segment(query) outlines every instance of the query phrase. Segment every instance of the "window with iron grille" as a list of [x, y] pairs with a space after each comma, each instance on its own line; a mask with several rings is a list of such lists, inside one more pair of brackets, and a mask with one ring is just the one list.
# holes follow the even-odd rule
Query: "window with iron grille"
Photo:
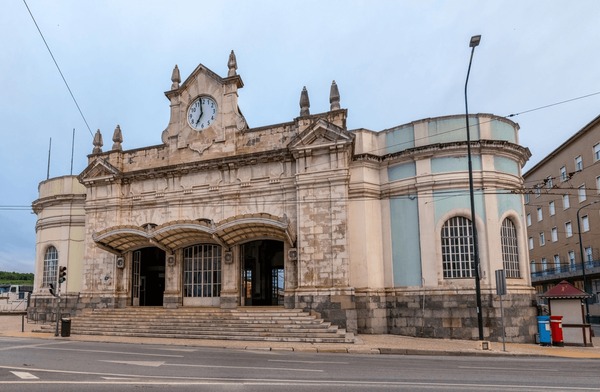
[[42, 287], [49, 287], [49, 283], [56, 284], [57, 280], [58, 253], [54, 246], [49, 246], [46, 250], [44, 257], [43, 276], [42, 283]]
[[474, 276], [474, 266], [472, 224], [470, 220], [464, 217], [459, 216], [448, 219], [442, 228], [441, 236], [443, 269], [443, 278], [469, 278]]
[[212, 244], [200, 244], [185, 248], [183, 252], [184, 256], [183, 260], [184, 264], [184, 296], [189, 297], [219, 297], [221, 288], [221, 246]]
[[514, 223], [508, 218], [503, 221], [501, 228], [501, 235], [502, 251], [503, 265], [505, 272], [507, 278], [520, 278], [520, 272], [518, 248], [517, 233]]

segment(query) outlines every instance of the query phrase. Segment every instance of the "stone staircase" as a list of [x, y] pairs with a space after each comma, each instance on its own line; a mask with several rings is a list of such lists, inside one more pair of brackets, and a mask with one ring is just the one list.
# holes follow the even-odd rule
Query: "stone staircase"
[[148, 307], [130, 307], [122, 309], [109, 309], [95, 310], [71, 318], [71, 335], [92, 335], [190, 339], [234, 340], [255, 341], [325, 343], [354, 343], [354, 335], [299, 309], [286, 309], [278, 307], [259, 307], [230, 309], [206, 308], [187, 308], [171, 309]]

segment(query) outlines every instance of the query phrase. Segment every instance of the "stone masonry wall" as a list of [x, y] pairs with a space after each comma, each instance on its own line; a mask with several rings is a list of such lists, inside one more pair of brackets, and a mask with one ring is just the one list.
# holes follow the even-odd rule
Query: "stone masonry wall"
[[[478, 339], [478, 327], [475, 296], [471, 294], [437, 294], [415, 295], [389, 295], [386, 302], [387, 306], [389, 327], [388, 333], [409, 336], [433, 338], [460, 339]], [[527, 294], [517, 294], [503, 296], [504, 320], [507, 341], [521, 343], [534, 341], [537, 330], [537, 323], [536, 319], [537, 311], [534, 305], [534, 296]], [[499, 296], [495, 295], [482, 294], [482, 304], [484, 331], [484, 338], [493, 341], [502, 341], [502, 325]]]

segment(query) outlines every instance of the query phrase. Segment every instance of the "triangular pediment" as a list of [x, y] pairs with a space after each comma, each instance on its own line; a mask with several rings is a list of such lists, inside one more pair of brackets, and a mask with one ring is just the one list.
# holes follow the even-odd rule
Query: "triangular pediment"
[[83, 171], [78, 177], [79, 181], [83, 183], [98, 180], [113, 179], [121, 175], [121, 171], [103, 159], [96, 159], [86, 167]]
[[338, 126], [323, 119], [319, 119], [312, 124], [299, 134], [288, 144], [288, 148], [293, 151], [296, 150], [301, 150], [306, 148], [325, 147], [336, 145], [340, 145], [351, 144], [353, 140], [353, 134]]

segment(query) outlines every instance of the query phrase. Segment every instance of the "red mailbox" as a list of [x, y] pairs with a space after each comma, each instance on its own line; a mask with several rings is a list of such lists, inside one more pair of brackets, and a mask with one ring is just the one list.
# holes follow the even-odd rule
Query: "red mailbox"
[[552, 344], [556, 346], [563, 346], [564, 344], [562, 321], [563, 316], [550, 316], [550, 324], [552, 340]]

